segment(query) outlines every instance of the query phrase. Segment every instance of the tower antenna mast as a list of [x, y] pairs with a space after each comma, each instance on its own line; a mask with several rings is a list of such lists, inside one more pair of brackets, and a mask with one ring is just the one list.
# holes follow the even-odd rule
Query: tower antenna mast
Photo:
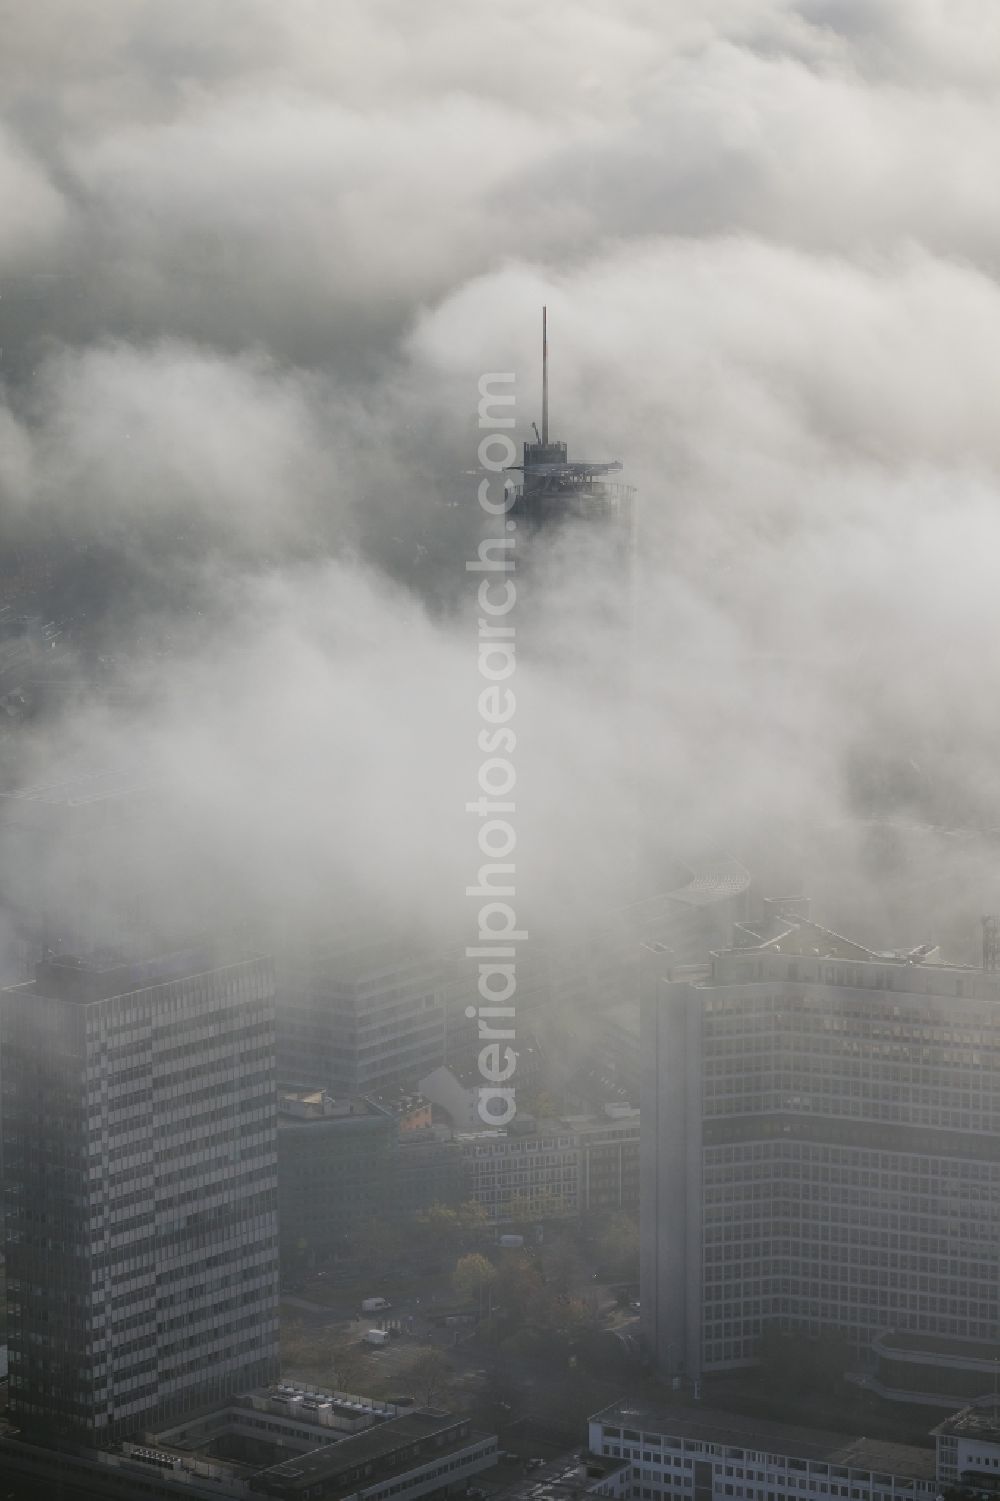
[[543, 305], [542, 314], [542, 428], [541, 441], [543, 445], [548, 445], [548, 357], [547, 334], [547, 307]]

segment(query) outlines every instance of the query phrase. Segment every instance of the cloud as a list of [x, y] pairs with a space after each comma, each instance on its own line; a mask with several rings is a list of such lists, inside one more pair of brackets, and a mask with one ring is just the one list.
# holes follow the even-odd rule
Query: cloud
[[[579, 457], [623, 457], [641, 495], [637, 630], [625, 631], [599, 539], [539, 560], [552, 662], [524, 648], [526, 839], [533, 901], [585, 907], [625, 880], [635, 788], [652, 842], [667, 852], [724, 842], [764, 868], [820, 883], [835, 917], [920, 931], [942, 911], [917, 878], [938, 860], [907, 846], [907, 901], [889, 901], [865, 862], [865, 822], [877, 805], [921, 822], [995, 820], [997, 711], [983, 685], [994, 668], [999, 355], [992, 147], [998, 129], [991, 7], [983, 3], [865, 6], [731, 0], [486, 6], [349, 4], [106, 5], [91, 13], [49, 0], [9, 19], [1, 68], [0, 192], [15, 208], [0, 228], [0, 297], [6, 377], [0, 409], [0, 495], [13, 536], [52, 537], [89, 601], [76, 628], [112, 660], [118, 694], [59, 725], [51, 749], [94, 764], [123, 742], [157, 770], [164, 845], [239, 892], [293, 890], [314, 913], [348, 889], [374, 909], [446, 928], [461, 904], [471, 846], [461, 810], [474, 769], [473, 619], [464, 562], [476, 534], [477, 377], [486, 369], [518, 372], [518, 439], [538, 415], [537, 306], [550, 306], [553, 429]], [[988, 866], [974, 877], [985, 904], [995, 901]]]

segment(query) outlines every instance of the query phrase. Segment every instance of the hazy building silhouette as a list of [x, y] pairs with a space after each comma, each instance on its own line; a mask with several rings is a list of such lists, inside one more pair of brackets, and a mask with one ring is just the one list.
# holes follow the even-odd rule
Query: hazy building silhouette
[[445, 1049], [444, 959], [409, 939], [367, 935], [354, 931], [318, 943], [306, 941], [285, 948], [279, 963], [278, 1064], [280, 1081], [288, 1088], [321, 1088], [338, 1097], [367, 1095], [396, 1084], [413, 1084], [443, 1061]]
[[269, 961], [257, 958], [222, 964], [208, 945], [145, 963], [107, 966], [65, 958], [39, 964], [35, 980], [0, 993], [5, 1242], [10, 1362], [9, 1415], [17, 1425], [42, 1437], [100, 1441], [141, 1429], [152, 1417], [189, 1408], [274, 1378], [277, 1372], [278, 1239], [273, 977]]

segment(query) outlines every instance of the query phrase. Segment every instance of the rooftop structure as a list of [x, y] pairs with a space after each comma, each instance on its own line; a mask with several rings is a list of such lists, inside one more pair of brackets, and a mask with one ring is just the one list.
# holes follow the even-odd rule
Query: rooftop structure
[[609, 480], [608, 476], [620, 472], [623, 466], [620, 460], [596, 461], [568, 459], [567, 444], [549, 438], [548, 389], [548, 346], [547, 309], [542, 310], [542, 427], [534, 443], [524, 442], [522, 464], [514, 467], [523, 474], [522, 485], [515, 487], [510, 516], [523, 521], [534, 530], [573, 520], [612, 525], [622, 535], [626, 553], [631, 553], [634, 519], [634, 487]]
[[222, 1497], [251, 1501], [255, 1496], [322, 1501], [416, 1501], [428, 1495], [462, 1494], [469, 1479], [497, 1463], [497, 1436], [474, 1430], [467, 1417], [434, 1409], [402, 1408], [394, 1403], [285, 1384], [258, 1389], [192, 1416], [184, 1424], [147, 1430], [140, 1441], [122, 1441], [95, 1449], [54, 1452], [34, 1446], [18, 1435], [0, 1437], [0, 1462], [5, 1477], [30, 1477], [39, 1494], [61, 1494], [65, 1485], [129, 1501], [139, 1494], [167, 1501], [178, 1495], [193, 1501]]

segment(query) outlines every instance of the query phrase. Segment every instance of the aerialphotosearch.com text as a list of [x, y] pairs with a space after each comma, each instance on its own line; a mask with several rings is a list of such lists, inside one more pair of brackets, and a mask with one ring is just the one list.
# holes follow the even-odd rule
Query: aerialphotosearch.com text
[[515, 695], [512, 683], [516, 670], [515, 582], [517, 522], [509, 513], [514, 497], [502, 477], [518, 455], [508, 430], [514, 427], [514, 373], [488, 373], [479, 377], [479, 430], [486, 430], [478, 446], [478, 463], [484, 474], [478, 488], [479, 505], [489, 518], [503, 518], [503, 534], [481, 538], [475, 559], [466, 562], [466, 572], [481, 575], [477, 590], [478, 619], [477, 662], [479, 681], [477, 746], [482, 758], [478, 768], [478, 798], [466, 803], [466, 811], [479, 819], [477, 841], [480, 858], [475, 885], [466, 887], [466, 895], [479, 901], [476, 926], [477, 942], [464, 950], [468, 959], [477, 961], [478, 1004], [466, 1007], [466, 1017], [478, 1023], [478, 1116], [488, 1126], [504, 1126], [515, 1116], [516, 1026], [517, 953], [528, 932], [519, 928], [516, 912], [516, 768]]

